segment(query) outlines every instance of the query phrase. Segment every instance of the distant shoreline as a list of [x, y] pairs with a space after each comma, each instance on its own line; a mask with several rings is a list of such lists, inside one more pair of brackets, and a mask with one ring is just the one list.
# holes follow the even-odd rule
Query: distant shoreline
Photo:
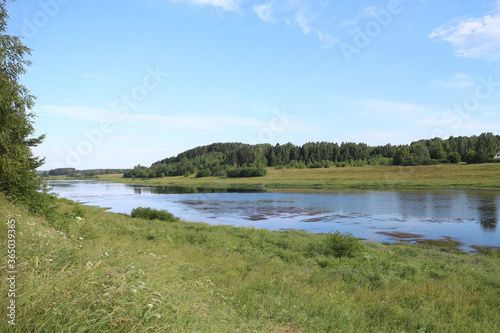
[[500, 190], [500, 164], [493, 163], [491, 164], [456, 165], [440, 165], [407, 167], [395, 166], [370, 166], [358, 167], [307, 169], [283, 169], [267, 168], [267, 176], [246, 178], [206, 177], [196, 178], [194, 174], [187, 177], [182, 176], [158, 178], [123, 178], [121, 174], [103, 175], [91, 178], [83, 178], [59, 176], [45, 179], [88, 179], [140, 185], [200, 187], [211, 188], [257, 188], [301, 190], [308, 189], [485, 189]]

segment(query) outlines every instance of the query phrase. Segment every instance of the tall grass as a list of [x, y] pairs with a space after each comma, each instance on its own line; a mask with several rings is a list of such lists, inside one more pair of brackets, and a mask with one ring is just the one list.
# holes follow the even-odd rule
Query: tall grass
[[[6, 253], [6, 220], [16, 218], [18, 228], [18, 271], [17, 326], [10, 328], [5, 317], [0, 320], [0, 332], [377, 332], [496, 332], [500, 319], [500, 259], [493, 248], [475, 255], [441, 253], [414, 245], [385, 245], [373, 243], [362, 243], [346, 234], [319, 235], [294, 231], [276, 232], [227, 226], [216, 226], [178, 221], [170, 223], [109, 213], [95, 207], [82, 206], [62, 201], [58, 213], [68, 226], [60, 229], [52, 221], [27, 214], [22, 208], [10, 205], [0, 194], [0, 232], [2, 243], [0, 251]], [[1, 307], [5, 309], [7, 302], [7, 280], [0, 281]]]

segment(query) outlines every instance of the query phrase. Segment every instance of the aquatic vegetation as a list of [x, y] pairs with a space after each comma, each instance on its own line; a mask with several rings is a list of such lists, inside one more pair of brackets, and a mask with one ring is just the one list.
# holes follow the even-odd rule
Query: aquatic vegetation
[[399, 239], [416, 239], [423, 238], [424, 236], [417, 234], [402, 232], [377, 232], [378, 234], [382, 234], [388, 236]]

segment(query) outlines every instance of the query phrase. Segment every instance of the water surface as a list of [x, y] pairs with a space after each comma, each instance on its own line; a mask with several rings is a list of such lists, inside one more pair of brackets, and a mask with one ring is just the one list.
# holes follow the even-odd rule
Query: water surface
[[276, 230], [297, 229], [317, 233], [325, 233], [334, 231], [349, 232], [358, 237], [378, 242], [395, 241], [386, 233], [397, 232], [411, 233], [434, 239], [450, 237], [463, 243], [466, 250], [471, 245], [500, 246], [500, 234], [497, 227], [500, 216], [500, 191], [468, 190], [338, 190], [310, 192], [268, 192], [264, 190], [209, 189], [195, 188], [142, 186], [93, 181], [65, 181], [49, 181], [54, 190], [62, 197], [88, 204], [108, 208], [111, 212], [130, 213], [133, 208], [140, 206], [167, 210], [179, 217], [188, 221], [261, 228]]

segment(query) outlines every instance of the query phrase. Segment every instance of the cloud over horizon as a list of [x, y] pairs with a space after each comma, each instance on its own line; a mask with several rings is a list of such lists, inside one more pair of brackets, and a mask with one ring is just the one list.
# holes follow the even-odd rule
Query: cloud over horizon
[[500, 59], [500, 1], [497, 1], [492, 14], [485, 15], [480, 17], [455, 19], [435, 29], [427, 36], [431, 39], [439, 39], [450, 43], [454, 48], [454, 55], [459, 57], [480, 58], [485, 58], [489, 60], [493, 60]]

